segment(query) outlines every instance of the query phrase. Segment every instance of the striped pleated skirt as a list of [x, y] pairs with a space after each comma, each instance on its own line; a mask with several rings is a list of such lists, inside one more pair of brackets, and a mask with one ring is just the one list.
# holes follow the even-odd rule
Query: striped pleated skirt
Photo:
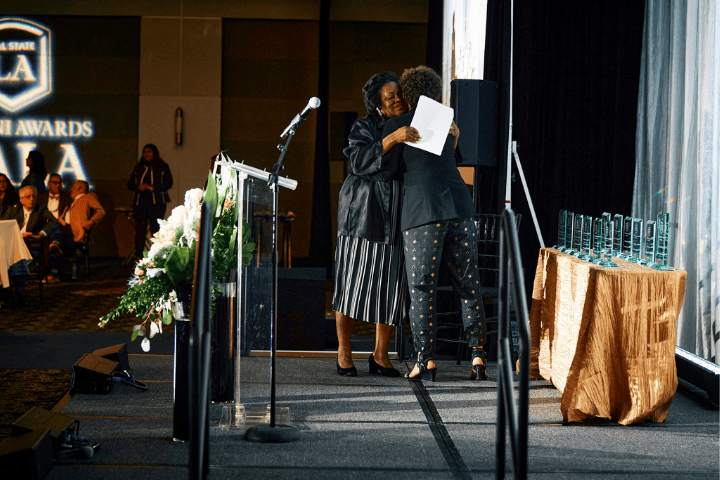
[[392, 225], [389, 244], [374, 242], [361, 238], [338, 235], [335, 259], [336, 261], [333, 309], [354, 319], [372, 323], [399, 325], [407, 313], [407, 285], [401, 234], [399, 229], [402, 189], [399, 182], [393, 181], [392, 198], [389, 212]]

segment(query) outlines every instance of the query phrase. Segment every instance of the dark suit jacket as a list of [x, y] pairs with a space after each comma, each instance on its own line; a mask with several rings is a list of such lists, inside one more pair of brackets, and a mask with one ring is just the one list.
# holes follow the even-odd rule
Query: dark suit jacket
[[[61, 192], [60, 194], [58, 215], [62, 214], [65, 208], [69, 208], [72, 203], [72, 198], [68, 192]], [[39, 194], [37, 201], [37, 205], [47, 207], [49, 199], [49, 192]]]
[[[474, 207], [470, 193], [457, 168], [457, 163], [461, 158], [454, 148], [453, 137], [448, 134], [441, 156], [404, 144], [395, 145], [386, 154], [389, 166], [397, 162], [398, 173], [402, 175], [404, 186], [403, 206], [400, 229], [405, 230], [435, 221], [475, 216]], [[403, 126], [410, 126], [416, 110], [412, 110], [405, 114], [387, 121], [383, 130], [382, 138]]]
[[[48, 235], [59, 226], [54, 216], [48, 211], [46, 207], [40, 207], [37, 203], [30, 215], [26, 231], [35, 234], [45, 231]], [[3, 219], [15, 219], [18, 223], [19, 228], [22, 228], [24, 221], [24, 208], [21, 204], [8, 208]]]

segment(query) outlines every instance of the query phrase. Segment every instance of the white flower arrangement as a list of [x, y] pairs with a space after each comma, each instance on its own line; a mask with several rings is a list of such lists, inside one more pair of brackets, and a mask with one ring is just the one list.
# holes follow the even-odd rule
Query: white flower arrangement
[[[149, 339], [162, 332], [162, 324], [169, 325], [175, 317], [179, 300], [175, 290], [179, 283], [192, 280], [198, 232], [202, 203], [211, 203], [216, 205], [213, 221], [213, 232], [211, 253], [213, 280], [218, 282], [225, 278], [230, 268], [237, 265], [237, 172], [229, 168], [222, 168], [218, 184], [213, 176], [209, 176], [206, 190], [195, 188], [185, 192], [184, 204], [174, 208], [167, 220], [159, 220], [160, 230], [153, 235], [151, 248], [137, 264], [133, 276], [129, 281], [129, 289], [120, 299], [120, 305], [101, 318], [98, 326], [102, 327], [122, 314], [131, 313], [142, 319], [142, 323], [133, 327], [132, 340], [139, 336], [144, 336], [141, 346], [145, 352], [151, 348]], [[242, 242], [242, 265], [249, 264], [255, 244], [247, 241], [251, 233], [243, 221]], [[213, 301], [217, 293], [213, 287]]]

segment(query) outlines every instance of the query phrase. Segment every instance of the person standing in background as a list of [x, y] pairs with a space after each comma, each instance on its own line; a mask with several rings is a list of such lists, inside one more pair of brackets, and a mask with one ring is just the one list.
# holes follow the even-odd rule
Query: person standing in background
[[47, 175], [44, 156], [37, 149], [29, 152], [26, 162], [26, 166], [29, 168], [29, 172], [21, 182], [21, 188], [27, 186], [35, 186], [38, 195], [46, 192], [45, 179]]
[[169, 200], [168, 190], [172, 187], [173, 181], [169, 165], [160, 157], [157, 147], [153, 144], [148, 144], [143, 147], [143, 152], [130, 177], [127, 184], [129, 189], [134, 191], [133, 203], [135, 220], [135, 254], [138, 259], [142, 258], [145, 247], [148, 224], [152, 235], [159, 230], [158, 219], [163, 219], [165, 215], [167, 204]]

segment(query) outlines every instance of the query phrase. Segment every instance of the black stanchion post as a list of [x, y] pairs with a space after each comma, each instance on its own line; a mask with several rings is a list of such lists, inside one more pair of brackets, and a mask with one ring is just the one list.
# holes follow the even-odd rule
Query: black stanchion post
[[191, 479], [206, 478], [209, 472], [209, 402], [210, 332], [208, 321], [210, 317], [211, 259], [212, 219], [215, 206], [204, 202], [202, 207], [196, 252], [192, 304], [192, 332], [190, 342], [189, 369], [190, 413], [189, 424], [190, 428], [189, 443], [190, 456], [189, 465]]

